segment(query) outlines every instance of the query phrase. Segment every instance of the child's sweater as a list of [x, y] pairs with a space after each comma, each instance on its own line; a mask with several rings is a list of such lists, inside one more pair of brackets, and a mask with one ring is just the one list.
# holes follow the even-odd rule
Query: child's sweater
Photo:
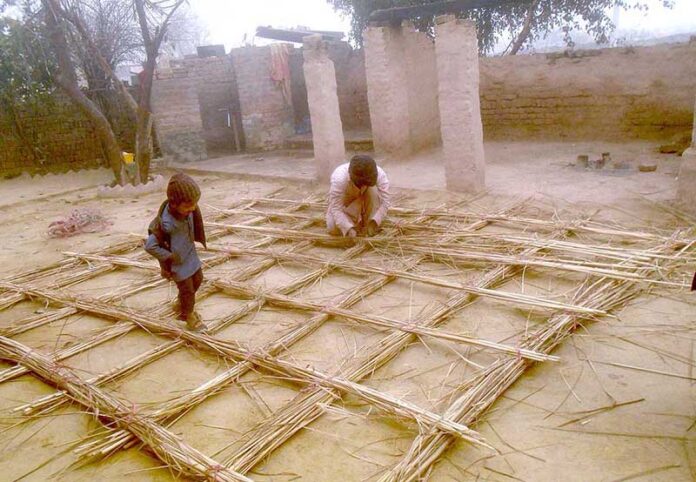
[[175, 218], [170, 212], [168, 206], [161, 212], [161, 230], [170, 237], [170, 250], [161, 246], [155, 234], [149, 236], [145, 244], [145, 250], [160, 261], [160, 263], [170, 266], [174, 281], [178, 282], [189, 278], [201, 268], [201, 263], [194, 244], [194, 227], [193, 214], [189, 214], [186, 218], [180, 220]]

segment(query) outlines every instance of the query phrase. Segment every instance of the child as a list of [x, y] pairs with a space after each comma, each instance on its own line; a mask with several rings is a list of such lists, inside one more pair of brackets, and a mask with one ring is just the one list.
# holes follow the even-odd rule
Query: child
[[185, 321], [189, 329], [198, 331], [206, 328], [198, 314], [194, 310], [196, 293], [201, 285], [203, 278], [200, 260], [197, 253], [194, 241], [200, 242], [206, 248], [206, 241], [201, 212], [197, 205], [201, 195], [200, 188], [189, 175], [178, 173], [171, 177], [167, 189], [167, 199], [161, 206], [157, 216], [151, 223], [148, 230], [149, 236], [145, 244], [145, 250], [159, 261], [163, 278], [175, 280], [178, 290], [178, 303], [175, 303], [175, 308], [179, 313], [178, 319]]
[[335, 169], [331, 176], [327, 215], [326, 216], [327, 228], [331, 234], [352, 237], [359, 235], [374, 236], [379, 230], [381, 224], [386, 216], [389, 205], [389, 181], [384, 171], [377, 165], [372, 157], [365, 155], [356, 155], [351, 159], [350, 163], [342, 164]]

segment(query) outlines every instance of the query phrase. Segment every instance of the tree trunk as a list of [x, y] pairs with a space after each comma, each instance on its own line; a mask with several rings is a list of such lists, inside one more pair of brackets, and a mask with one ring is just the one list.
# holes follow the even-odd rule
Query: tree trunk
[[144, 67], [143, 75], [141, 76], [137, 131], [136, 136], [136, 159], [141, 181], [146, 183], [149, 175], [150, 165], [152, 158], [152, 126], [153, 122], [151, 108], [151, 98], [153, 78], [156, 65], [156, 56], [152, 56], [148, 51], [148, 58]]
[[101, 140], [108, 163], [114, 174], [116, 181], [123, 186], [124, 181], [121, 174], [121, 167], [122, 161], [121, 150], [110, 123], [93, 102], [89, 100], [79, 88], [63, 84], [59, 81], [61, 87], [86, 116], [90, 121], [96, 133]]
[[55, 81], [61, 88], [90, 121], [101, 141], [104, 149], [104, 153], [118, 183], [123, 185], [123, 179], [121, 175], [121, 150], [110, 123], [94, 103], [82, 91], [79, 87], [64, 31], [64, 27], [59, 20], [58, 14], [60, 7], [55, 0], [42, 0], [46, 13], [46, 25], [58, 62], [58, 74]]
[[509, 55], [516, 55], [523, 45], [528, 38], [531, 31], [532, 24], [539, 1], [540, 0], [535, 0], [530, 6], [523, 27], [513, 45]]
[[179, 0], [173, 5], [155, 32], [154, 37], [150, 33], [148, 26], [144, 0], [134, 0], [135, 8], [140, 25], [147, 58], [141, 78], [140, 87], [140, 94], [138, 106], [138, 121], [136, 139], [136, 159], [140, 180], [147, 183], [153, 152], [153, 144], [152, 140], [153, 124], [151, 105], [152, 84], [156, 67], [156, 59], [158, 55], [161, 43], [167, 30], [171, 17], [186, 0]]
[[138, 118], [136, 137], [136, 150], [135, 155], [138, 168], [140, 182], [147, 183], [149, 175], [150, 165], [153, 153], [152, 144], [152, 117], [151, 113], [144, 110], [140, 110]]

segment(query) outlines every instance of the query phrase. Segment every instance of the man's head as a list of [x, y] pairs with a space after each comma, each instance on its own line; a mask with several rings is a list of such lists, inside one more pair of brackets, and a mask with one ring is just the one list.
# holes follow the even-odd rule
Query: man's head
[[365, 186], [371, 187], [376, 185], [377, 181], [377, 167], [373, 158], [367, 155], [356, 155], [351, 160], [349, 166], [349, 172], [351, 180], [356, 187], [361, 188]]
[[196, 182], [189, 176], [183, 173], [177, 173], [172, 176], [167, 187], [167, 197], [171, 209], [176, 214], [180, 216], [186, 216], [195, 210], [201, 195], [200, 189]]

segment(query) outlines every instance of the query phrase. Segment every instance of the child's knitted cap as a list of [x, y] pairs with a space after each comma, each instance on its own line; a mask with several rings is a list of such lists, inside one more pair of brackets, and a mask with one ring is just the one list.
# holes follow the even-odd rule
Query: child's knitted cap
[[167, 197], [170, 202], [174, 204], [178, 204], [190, 202], [198, 202], [201, 196], [201, 192], [199, 187], [193, 178], [183, 173], [176, 173], [171, 178], [167, 187]]

